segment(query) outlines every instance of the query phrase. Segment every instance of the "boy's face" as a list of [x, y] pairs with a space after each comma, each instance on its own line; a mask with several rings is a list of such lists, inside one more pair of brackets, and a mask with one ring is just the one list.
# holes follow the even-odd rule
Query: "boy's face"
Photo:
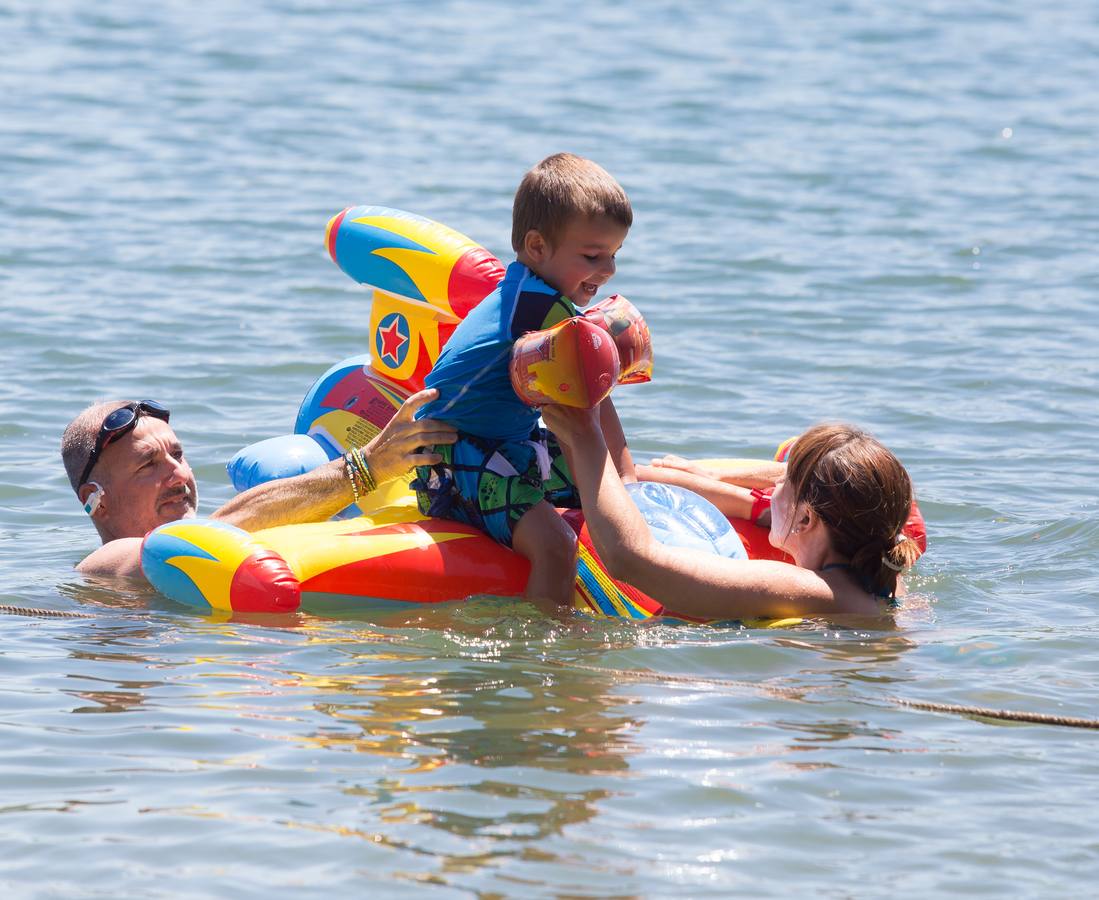
[[524, 246], [526, 259], [520, 259], [546, 282], [567, 297], [577, 306], [584, 306], [593, 300], [599, 288], [613, 277], [616, 270], [615, 255], [622, 245], [628, 232], [626, 227], [604, 215], [588, 218], [575, 218], [568, 223], [554, 246], [550, 245], [540, 233], [535, 231], [528, 232]]

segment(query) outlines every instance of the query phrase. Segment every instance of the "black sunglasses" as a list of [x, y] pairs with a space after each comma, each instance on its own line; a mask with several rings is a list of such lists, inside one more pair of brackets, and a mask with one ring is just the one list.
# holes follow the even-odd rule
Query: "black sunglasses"
[[142, 414], [168, 422], [170, 415], [168, 408], [154, 401], [144, 400], [125, 405], [109, 413], [101, 425], [94, 447], [78, 483], [79, 487], [86, 483], [91, 472], [104, 449], [116, 440], [133, 430]]

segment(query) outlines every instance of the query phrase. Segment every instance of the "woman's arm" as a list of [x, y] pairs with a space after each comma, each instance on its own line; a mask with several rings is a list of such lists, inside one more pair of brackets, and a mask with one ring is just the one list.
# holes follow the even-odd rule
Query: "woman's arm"
[[620, 419], [609, 395], [599, 406], [599, 418], [601, 430], [618, 473], [622, 481], [626, 483], [631, 483], [638, 480], [633, 460], [629, 450]]
[[[283, 525], [326, 520], [353, 502], [354, 496], [345, 468], [344, 460], [339, 458], [301, 475], [258, 485], [234, 497], [215, 512], [211, 518], [227, 522], [248, 531]], [[404, 474], [413, 466], [434, 464], [442, 458], [435, 452], [422, 452], [426, 446], [454, 443], [457, 434], [452, 426], [430, 419], [414, 420], [415, 412], [438, 394], [436, 390], [426, 390], [409, 397], [394, 417], [364, 449], [364, 454], [376, 482], [380, 484]]]
[[[771, 489], [785, 473], [785, 463], [759, 460], [735, 460], [719, 463], [712, 461], [703, 463], [697, 462], [675, 455], [668, 455], [653, 460], [647, 470], [653, 473], [664, 473], [670, 477], [674, 477], [675, 473], [684, 473], [707, 478], [747, 488]], [[668, 480], [662, 477], [641, 478], [656, 481]]]
[[739, 561], [691, 550], [665, 547], [657, 542], [618, 477], [599, 426], [597, 416], [588, 411], [552, 406], [542, 410], [548, 426], [570, 449], [574, 477], [581, 494], [587, 526], [604, 565], [613, 576], [629, 582], [675, 612], [706, 619], [773, 618], [852, 611], [838, 608], [831, 588], [818, 574], [789, 564], [767, 561]]
[[724, 515], [744, 519], [750, 519], [753, 505], [753, 497], [749, 488], [729, 483], [681, 469], [644, 465], [640, 465], [635, 468], [639, 480], [672, 484], [686, 488], [704, 497], [716, 506]]

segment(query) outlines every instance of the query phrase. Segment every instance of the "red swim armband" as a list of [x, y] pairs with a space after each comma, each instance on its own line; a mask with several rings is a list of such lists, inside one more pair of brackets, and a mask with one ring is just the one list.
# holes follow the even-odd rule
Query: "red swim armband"
[[595, 304], [584, 311], [582, 317], [610, 334], [617, 348], [620, 360], [621, 372], [617, 380], [617, 384], [633, 384], [651, 381], [653, 362], [651, 334], [639, 310], [625, 297], [615, 294]]
[[530, 332], [519, 337], [514, 343], [509, 371], [512, 386], [517, 396], [529, 406], [539, 406], [551, 403], [580, 408], [594, 408], [609, 394], [620, 374], [619, 356], [614, 342], [606, 332], [582, 317], [573, 317], [548, 329]]

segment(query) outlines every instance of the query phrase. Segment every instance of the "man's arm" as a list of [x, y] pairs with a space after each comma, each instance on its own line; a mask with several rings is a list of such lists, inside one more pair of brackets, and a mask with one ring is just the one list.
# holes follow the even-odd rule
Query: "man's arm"
[[[234, 497], [215, 512], [211, 518], [251, 531], [283, 525], [326, 520], [353, 502], [354, 496], [343, 458], [339, 458], [301, 475], [258, 485]], [[434, 445], [454, 443], [456, 432], [452, 426], [430, 419], [414, 420], [415, 413], [424, 405], [437, 397], [437, 390], [429, 389], [410, 396], [383, 430], [364, 448], [364, 455], [376, 483], [380, 484], [405, 474], [414, 466], [435, 464], [441, 460], [441, 455], [426, 450]]]
[[[251, 531], [288, 524], [318, 521], [328, 518], [351, 503], [354, 498], [342, 457], [307, 473], [258, 485], [234, 497], [209, 517]], [[129, 537], [111, 540], [85, 558], [75, 569], [82, 574], [103, 577], [133, 577], [142, 575], [140, 558], [143, 538]]]
[[[281, 525], [325, 520], [350, 504], [354, 497], [342, 458], [329, 462], [308, 473], [255, 486], [231, 499], [210, 517], [250, 531]], [[419, 452], [432, 445], [453, 443], [457, 432], [449, 425], [430, 419], [414, 420], [415, 411], [437, 396], [437, 390], [420, 391], [407, 399], [394, 417], [363, 451], [375, 480], [379, 484], [404, 474], [413, 466], [434, 464], [442, 458], [436, 452]], [[112, 539], [76, 566], [78, 573], [97, 576], [139, 576], [142, 538]]]
[[[353, 493], [341, 458], [301, 475], [258, 485], [234, 497], [209, 517], [250, 531], [286, 524], [319, 521], [330, 517], [354, 501]], [[140, 560], [143, 538], [129, 537], [111, 540], [85, 558], [75, 569], [82, 574], [103, 577], [130, 577], [142, 575]]]
[[232, 498], [209, 517], [250, 531], [283, 525], [326, 520], [353, 502], [354, 497], [350, 482], [346, 474], [344, 460], [340, 458], [301, 475], [260, 484]]

